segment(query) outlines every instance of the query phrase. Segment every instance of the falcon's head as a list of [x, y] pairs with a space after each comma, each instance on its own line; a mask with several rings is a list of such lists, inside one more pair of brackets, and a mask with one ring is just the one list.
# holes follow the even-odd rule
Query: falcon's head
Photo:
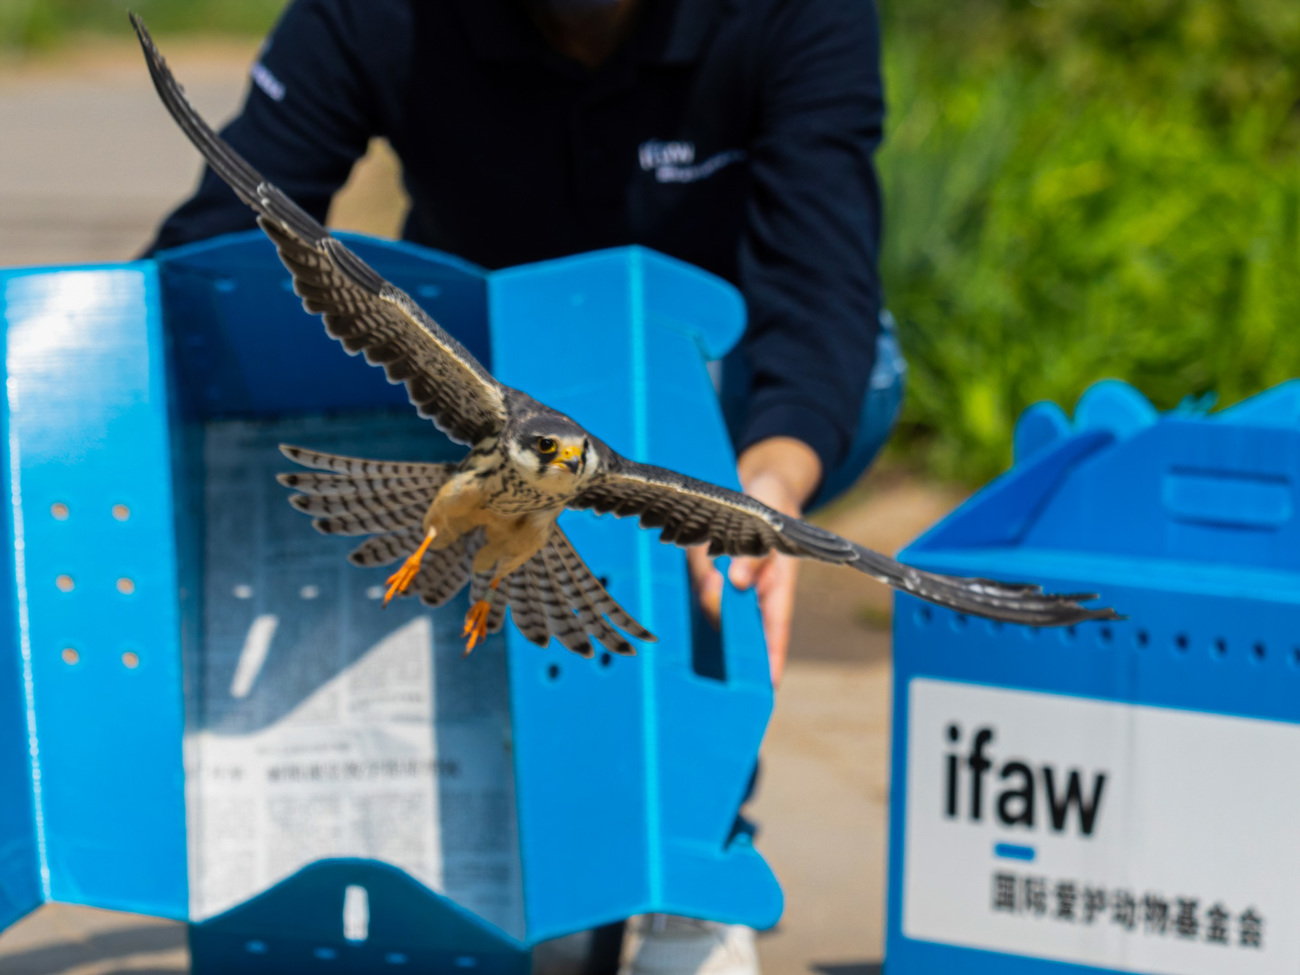
[[546, 483], [550, 490], [569, 489], [595, 471], [595, 456], [589, 436], [582, 427], [557, 412], [537, 416], [530, 422], [521, 424], [508, 441], [508, 449], [512, 458], [534, 481]]

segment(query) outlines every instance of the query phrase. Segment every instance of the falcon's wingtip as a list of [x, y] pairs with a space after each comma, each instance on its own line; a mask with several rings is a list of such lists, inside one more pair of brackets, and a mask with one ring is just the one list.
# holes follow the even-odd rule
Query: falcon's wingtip
[[127, 14], [132, 27], [151, 66], [162, 66], [165, 62], [145, 24], [140, 15], [133, 10], [128, 9]]

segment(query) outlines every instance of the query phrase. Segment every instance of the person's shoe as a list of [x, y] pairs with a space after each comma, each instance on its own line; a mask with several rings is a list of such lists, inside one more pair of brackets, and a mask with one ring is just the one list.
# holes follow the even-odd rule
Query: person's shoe
[[760, 975], [757, 955], [754, 930], [748, 927], [662, 914], [651, 914], [629, 920], [623, 963], [618, 975]]

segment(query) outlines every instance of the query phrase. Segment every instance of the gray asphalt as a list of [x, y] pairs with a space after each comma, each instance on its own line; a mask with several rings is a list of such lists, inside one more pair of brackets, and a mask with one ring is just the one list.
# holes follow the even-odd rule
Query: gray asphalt
[[[145, 245], [161, 214], [180, 200], [195, 183], [199, 169], [195, 154], [163, 110], [128, 50], [111, 58], [99, 52], [86, 63], [63, 63], [26, 70], [0, 69], [0, 251], [0, 266], [127, 260]], [[235, 110], [242, 96], [242, 72], [228, 56], [222, 63], [204, 55], [192, 64], [187, 91], [208, 118], [223, 119]]]

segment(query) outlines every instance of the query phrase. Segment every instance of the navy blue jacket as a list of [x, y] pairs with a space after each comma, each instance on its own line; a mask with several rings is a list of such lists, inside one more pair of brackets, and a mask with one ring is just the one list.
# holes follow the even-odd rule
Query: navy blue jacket
[[[588, 69], [550, 49], [516, 0], [294, 0], [254, 65], [248, 102], [223, 134], [253, 165], [320, 220], [372, 136], [386, 136], [400, 157], [411, 202], [404, 237], [493, 268], [637, 242], [698, 265], [735, 283], [745, 295], [750, 323], [741, 349], [749, 388], [747, 414], [733, 432], [738, 451], [767, 436], [790, 435], [812, 446], [829, 473], [844, 456], [854, 434], [873, 361], [881, 297], [876, 268], [881, 218], [873, 155], [882, 133], [883, 103], [873, 0], [647, 0], [634, 35], [599, 69]], [[165, 221], [151, 251], [254, 225], [251, 212], [209, 171], [196, 194]]]

